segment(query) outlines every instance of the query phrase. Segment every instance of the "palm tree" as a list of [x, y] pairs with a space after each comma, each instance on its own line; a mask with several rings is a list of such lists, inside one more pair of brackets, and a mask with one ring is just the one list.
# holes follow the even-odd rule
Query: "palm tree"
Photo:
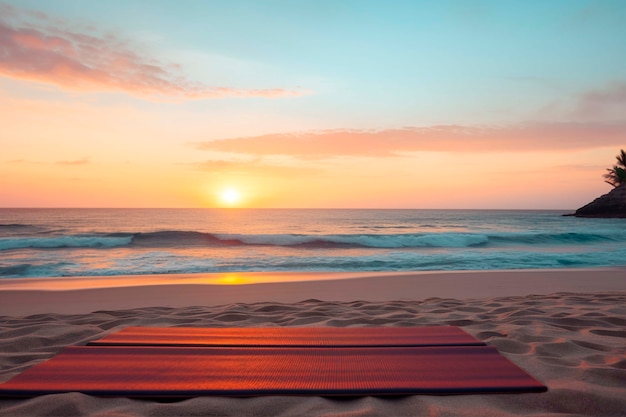
[[605, 182], [613, 186], [613, 187], [617, 187], [626, 184], [626, 152], [623, 150], [621, 150], [620, 154], [616, 156], [617, 161], [617, 165], [615, 165], [611, 168], [607, 169], [607, 173], [603, 175]]

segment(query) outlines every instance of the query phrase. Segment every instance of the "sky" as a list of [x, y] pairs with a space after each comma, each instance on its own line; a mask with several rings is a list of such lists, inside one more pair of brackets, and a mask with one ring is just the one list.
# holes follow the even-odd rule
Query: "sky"
[[185, 0], [110, 0], [103, 2], [77, 0], [0, 0], [0, 207], [182, 207], [574, 209], [611, 190], [602, 177], [626, 142], [626, 2], [622, 0], [407, 0]]

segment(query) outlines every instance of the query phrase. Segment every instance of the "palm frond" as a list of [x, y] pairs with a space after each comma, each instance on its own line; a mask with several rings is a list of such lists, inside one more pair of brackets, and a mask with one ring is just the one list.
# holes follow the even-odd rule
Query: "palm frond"
[[613, 186], [613, 187], [617, 187], [626, 184], [626, 152], [623, 150], [621, 150], [620, 154], [616, 156], [618, 164], [612, 167], [607, 169], [607, 173], [602, 176], [605, 178], [605, 182]]

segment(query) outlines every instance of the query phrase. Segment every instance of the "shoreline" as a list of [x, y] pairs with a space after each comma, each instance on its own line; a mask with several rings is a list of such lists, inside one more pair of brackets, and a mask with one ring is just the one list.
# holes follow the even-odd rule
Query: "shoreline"
[[423, 300], [431, 298], [473, 299], [537, 294], [626, 292], [626, 268], [595, 268], [585, 269], [499, 270], [471, 271], [362, 272], [259, 272], [120, 276], [110, 277], [21, 278], [0, 280], [0, 315], [11, 316], [52, 313], [81, 314], [102, 310], [118, 310], [147, 307], [175, 307], [208, 306], [238, 303], [272, 302], [293, 303], [312, 299], [324, 301], [368, 301]]

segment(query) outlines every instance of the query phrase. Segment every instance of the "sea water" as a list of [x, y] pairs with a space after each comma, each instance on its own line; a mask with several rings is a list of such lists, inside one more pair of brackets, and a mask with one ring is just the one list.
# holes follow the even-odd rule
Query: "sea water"
[[533, 269], [626, 266], [626, 219], [587, 219], [561, 216], [565, 211], [491, 210], [423, 210], [281, 209], [0, 209], [0, 278], [192, 273], [238, 271], [395, 271]]

